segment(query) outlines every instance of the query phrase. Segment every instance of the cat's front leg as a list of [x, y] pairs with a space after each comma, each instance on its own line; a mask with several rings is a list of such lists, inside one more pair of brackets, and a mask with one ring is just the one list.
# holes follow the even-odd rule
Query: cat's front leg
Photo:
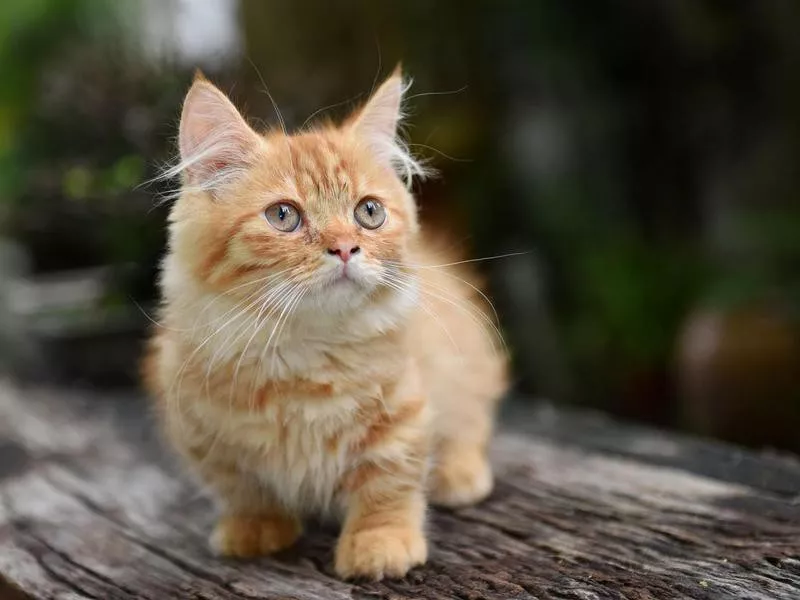
[[339, 577], [379, 580], [385, 577], [402, 577], [413, 567], [424, 563], [427, 558], [427, 542], [424, 530], [426, 503], [424, 490], [428, 458], [428, 437], [425, 402], [412, 400], [398, 407], [395, 413], [380, 419], [368, 431], [364, 440], [370, 445], [364, 449], [359, 465], [348, 474], [343, 482], [347, 497], [347, 513], [336, 551], [335, 568]]
[[234, 513], [224, 514], [219, 520], [212, 534], [210, 542], [213, 551], [221, 555], [245, 558], [271, 554], [292, 546], [301, 535], [301, 526], [298, 520], [280, 511], [268, 511], [256, 514]]
[[390, 475], [380, 475], [376, 473], [384, 468], [367, 466], [368, 471], [375, 467], [374, 480], [360, 488], [351, 499], [343, 529], [336, 548], [335, 567], [337, 574], [344, 579], [359, 578], [380, 580], [386, 577], [403, 577], [412, 567], [423, 564], [427, 558], [427, 543], [424, 531], [426, 504], [421, 481], [410, 485], [397, 485]]
[[203, 477], [215, 491], [222, 509], [222, 513], [210, 537], [210, 544], [213, 551], [223, 556], [248, 557], [270, 554], [292, 546], [303, 532], [301, 522], [282, 507], [253, 475], [219, 462], [202, 464], [200, 469]]

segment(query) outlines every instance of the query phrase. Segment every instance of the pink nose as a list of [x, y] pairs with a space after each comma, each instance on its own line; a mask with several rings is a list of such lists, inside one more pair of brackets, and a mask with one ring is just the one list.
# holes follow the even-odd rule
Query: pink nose
[[346, 264], [352, 257], [354, 255], [360, 252], [360, 247], [356, 246], [352, 241], [340, 241], [335, 243], [327, 250], [328, 254], [338, 256]]

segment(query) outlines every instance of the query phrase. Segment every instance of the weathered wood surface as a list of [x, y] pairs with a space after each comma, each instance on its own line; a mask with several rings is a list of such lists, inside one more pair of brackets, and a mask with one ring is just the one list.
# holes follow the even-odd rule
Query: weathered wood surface
[[248, 562], [216, 559], [207, 551], [206, 538], [213, 516], [210, 502], [188, 483], [154, 438], [144, 402], [136, 397], [104, 397], [0, 386], [0, 600], [33, 598], [84, 599], [304, 599], [400, 598], [629, 599], [709, 598], [800, 599], [800, 462], [793, 458], [751, 453], [706, 442], [622, 426], [598, 417], [539, 409], [529, 415], [510, 409], [510, 426], [536, 436], [505, 433], [497, 438], [493, 454], [499, 480], [495, 494], [481, 506], [452, 512], [432, 511], [429, 530], [433, 546], [430, 563], [401, 581], [352, 585], [334, 580], [330, 567], [335, 531], [317, 527], [294, 549], [277, 557]]

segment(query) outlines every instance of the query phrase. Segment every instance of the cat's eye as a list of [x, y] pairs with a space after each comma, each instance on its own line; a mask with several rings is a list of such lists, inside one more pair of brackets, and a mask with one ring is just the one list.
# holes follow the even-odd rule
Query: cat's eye
[[299, 211], [294, 205], [285, 202], [281, 202], [272, 205], [265, 210], [265, 216], [268, 222], [276, 229], [282, 232], [292, 232], [297, 230], [301, 223], [301, 216]]
[[386, 221], [386, 212], [384, 207], [377, 199], [367, 197], [361, 200], [356, 207], [354, 211], [354, 216], [359, 225], [367, 229], [377, 229]]

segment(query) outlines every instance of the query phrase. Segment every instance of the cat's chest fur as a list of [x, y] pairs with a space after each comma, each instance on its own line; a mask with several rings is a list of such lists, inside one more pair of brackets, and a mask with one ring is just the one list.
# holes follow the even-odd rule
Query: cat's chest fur
[[[253, 356], [233, 356], [227, 362], [216, 367], [211, 377], [211, 398], [195, 404], [193, 410], [197, 425], [209, 436], [218, 438], [218, 449], [224, 448], [242, 472], [254, 476], [283, 503], [309, 512], [330, 513], [338, 508], [338, 490], [343, 476], [358, 463], [359, 457], [355, 450], [380, 412], [386, 409], [384, 394], [385, 370], [373, 372], [376, 357], [384, 358], [398, 351], [386, 342], [363, 343], [356, 347], [346, 343], [336, 344], [323, 340], [289, 338], [276, 348], [274, 362], [261, 360], [255, 348]], [[227, 389], [233, 396], [225, 399]]]
[[[389, 297], [385, 303], [360, 310], [346, 318], [322, 318], [319, 314], [297, 315], [288, 324], [265, 323], [260, 327], [239, 327], [236, 321], [226, 327], [236, 303], [229, 300], [197, 302], [206, 309], [201, 319], [212, 325], [196, 328], [197, 317], [177, 325], [193, 333], [176, 346], [173, 372], [180, 372], [179, 366], [192, 357], [171, 389], [181, 400], [174, 404], [189, 414], [174, 411], [173, 416], [177, 421], [189, 420], [199, 439], [211, 440], [211, 453], [225, 453], [225, 459], [248, 476], [255, 476], [286, 505], [311, 512], [326, 512], [335, 507], [341, 478], [360, 458], [354, 450], [387, 405], [386, 386], [401, 378], [410, 358], [404, 332], [397, 326], [409, 307], [403, 297]], [[192, 314], [187, 309], [177, 314]]]
[[337, 493], [342, 476], [357, 463], [358, 457], [350, 451], [365, 430], [360, 418], [361, 408], [354, 398], [333, 398], [326, 401], [298, 405], [289, 401], [277, 402], [260, 410], [243, 412], [239, 410], [227, 414], [218, 408], [207, 411], [203, 417], [206, 427], [214, 430], [220, 441], [235, 458], [236, 466], [246, 475], [256, 477], [281, 502], [302, 511], [327, 513], [337, 508]]

